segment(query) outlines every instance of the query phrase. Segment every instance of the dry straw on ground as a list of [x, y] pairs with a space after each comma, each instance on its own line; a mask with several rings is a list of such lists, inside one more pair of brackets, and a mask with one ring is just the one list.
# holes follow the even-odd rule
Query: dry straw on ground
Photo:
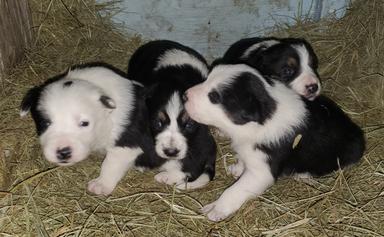
[[[102, 60], [124, 69], [129, 56], [140, 43], [139, 37], [126, 38], [112, 28], [109, 18], [113, 5], [100, 5], [91, 0], [31, 0], [36, 38], [33, 48], [28, 51], [24, 61], [14, 69], [8, 77], [1, 81], [0, 122], [1, 157], [7, 161], [9, 185], [0, 192], [0, 235], [9, 236], [216, 236], [384, 236], [384, 166], [383, 162], [384, 146], [384, 65], [384, 1], [356, 1], [345, 17], [339, 21], [323, 21], [319, 23], [298, 22], [295, 27], [283, 27], [274, 35], [306, 37], [313, 45], [320, 58], [320, 73], [324, 82], [324, 93], [334, 98], [345, 111], [364, 128], [368, 142], [366, 154], [359, 165], [307, 183], [289, 178], [280, 180], [262, 196], [246, 203], [234, 216], [220, 223], [211, 223], [198, 213], [200, 206], [218, 197], [227, 186], [235, 180], [224, 173], [224, 160], [231, 161], [232, 155], [228, 141], [219, 141], [218, 170], [216, 180], [199, 191], [176, 192], [172, 188], [155, 183], [152, 172], [143, 174], [135, 171], [130, 172], [118, 186], [111, 197], [105, 198], [89, 195], [85, 190], [86, 182], [98, 175], [101, 157], [93, 157], [73, 167], [53, 167], [43, 159], [31, 119], [20, 119], [17, 114], [20, 100], [27, 89], [62, 71], [69, 65], [81, 62]], [[109, 8], [102, 18], [96, 11]]]

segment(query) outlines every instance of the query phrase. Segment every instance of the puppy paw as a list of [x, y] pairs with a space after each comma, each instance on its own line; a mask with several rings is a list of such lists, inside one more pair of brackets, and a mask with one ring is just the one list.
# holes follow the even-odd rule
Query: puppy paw
[[235, 164], [231, 164], [233, 165], [228, 166], [228, 172], [235, 178], [239, 178], [242, 174], [244, 171], [244, 165], [242, 163], [238, 162]]
[[88, 182], [88, 185], [87, 190], [92, 193], [97, 195], [101, 195], [106, 196], [110, 195], [114, 189], [114, 187], [110, 185], [103, 183], [103, 180], [97, 178]]
[[218, 201], [215, 201], [203, 207], [201, 210], [203, 214], [206, 214], [207, 218], [212, 221], [217, 222], [223, 220], [229, 216], [232, 212], [229, 207], [229, 210], [225, 205], [221, 205]]
[[169, 185], [179, 184], [183, 182], [183, 179], [176, 174], [175, 174], [171, 172], [163, 171], [165, 172], [161, 172], [155, 175], [155, 177], [154, 177], [157, 182], [162, 183]]
[[298, 173], [293, 175], [294, 180], [296, 180], [296, 181], [305, 183], [309, 185], [313, 185], [317, 183], [316, 182], [313, 178], [310, 173]]

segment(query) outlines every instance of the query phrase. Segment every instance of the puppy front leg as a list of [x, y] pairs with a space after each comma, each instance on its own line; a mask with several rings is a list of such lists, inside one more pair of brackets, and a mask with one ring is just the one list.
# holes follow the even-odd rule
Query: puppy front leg
[[215, 201], [203, 207], [202, 210], [203, 213], [207, 214], [208, 219], [214, 221], [220, 221], [224, 219], [237, 210], [249, 199], [260, 195], [269, 187], [274, 183], [274, 178], [271, 173], [268, 165], [266, 164], [259, 167], [246, 167], [244, 172], [238, 180], [234, 184], [224, 191], [222, 195]]
[[88, 191], [97, 195], [103, 195], [107, 196], [113, 191], [117, 184], [122, 178], [126, 174], [127, 170], [133, 166], [135, 160], [143, 151], [139, 148], [116, 147], [109, 150], [102, 164], [100, 174], [98, 178], [91, 180], [88, 184]]

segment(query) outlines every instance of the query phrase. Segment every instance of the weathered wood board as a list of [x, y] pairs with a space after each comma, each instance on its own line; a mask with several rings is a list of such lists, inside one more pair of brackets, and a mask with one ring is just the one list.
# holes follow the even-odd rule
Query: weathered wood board
[[0, 77], [1, 79], [3, 74], [22, 57], [25, 48], [30, 46], [32, 39], [32, 28], [31, 30], [32, 23], [28, 0], [0, 0]]
[[[23, 56], [26, 48], [30, 46], [32, 39], [32, 28], [31, 30], [32, 23], [28, 0], [0, 0], [0, 89], [3, 89], [3, 78], [5, 73], [11, 69], [13, 65], [19, 61]], [[10, 160], [9, 151], [2, 149], [4, 148], [0, 143], [0, 190], [6, 190], [9, 184], [9, 166]], [[3, 94], [0, 90], [0, 98], [2, 98]]]

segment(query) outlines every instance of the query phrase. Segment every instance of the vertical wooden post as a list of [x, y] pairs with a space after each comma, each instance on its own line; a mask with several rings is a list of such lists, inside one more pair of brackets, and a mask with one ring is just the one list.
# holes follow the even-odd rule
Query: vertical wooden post
[[[26, 48], [30, 46], [32, 39], [32, 20], [28, 0], [0, 0], [0, 99], [3, 95], [3, 89], [5, 85], [3, 79], [5, 73], [16, 63], [22, 58]], [[0, 147], [0, 190], [6, 190], [9, 184], [9, 154]]]
[[30, 46], [32, 39], [32, 30], [31, 28], [32, 22], [30, 10], [28, 0], [0, 0], [0, 80], [6, 71], [21, 59], [24, 53], [24, 49]]

